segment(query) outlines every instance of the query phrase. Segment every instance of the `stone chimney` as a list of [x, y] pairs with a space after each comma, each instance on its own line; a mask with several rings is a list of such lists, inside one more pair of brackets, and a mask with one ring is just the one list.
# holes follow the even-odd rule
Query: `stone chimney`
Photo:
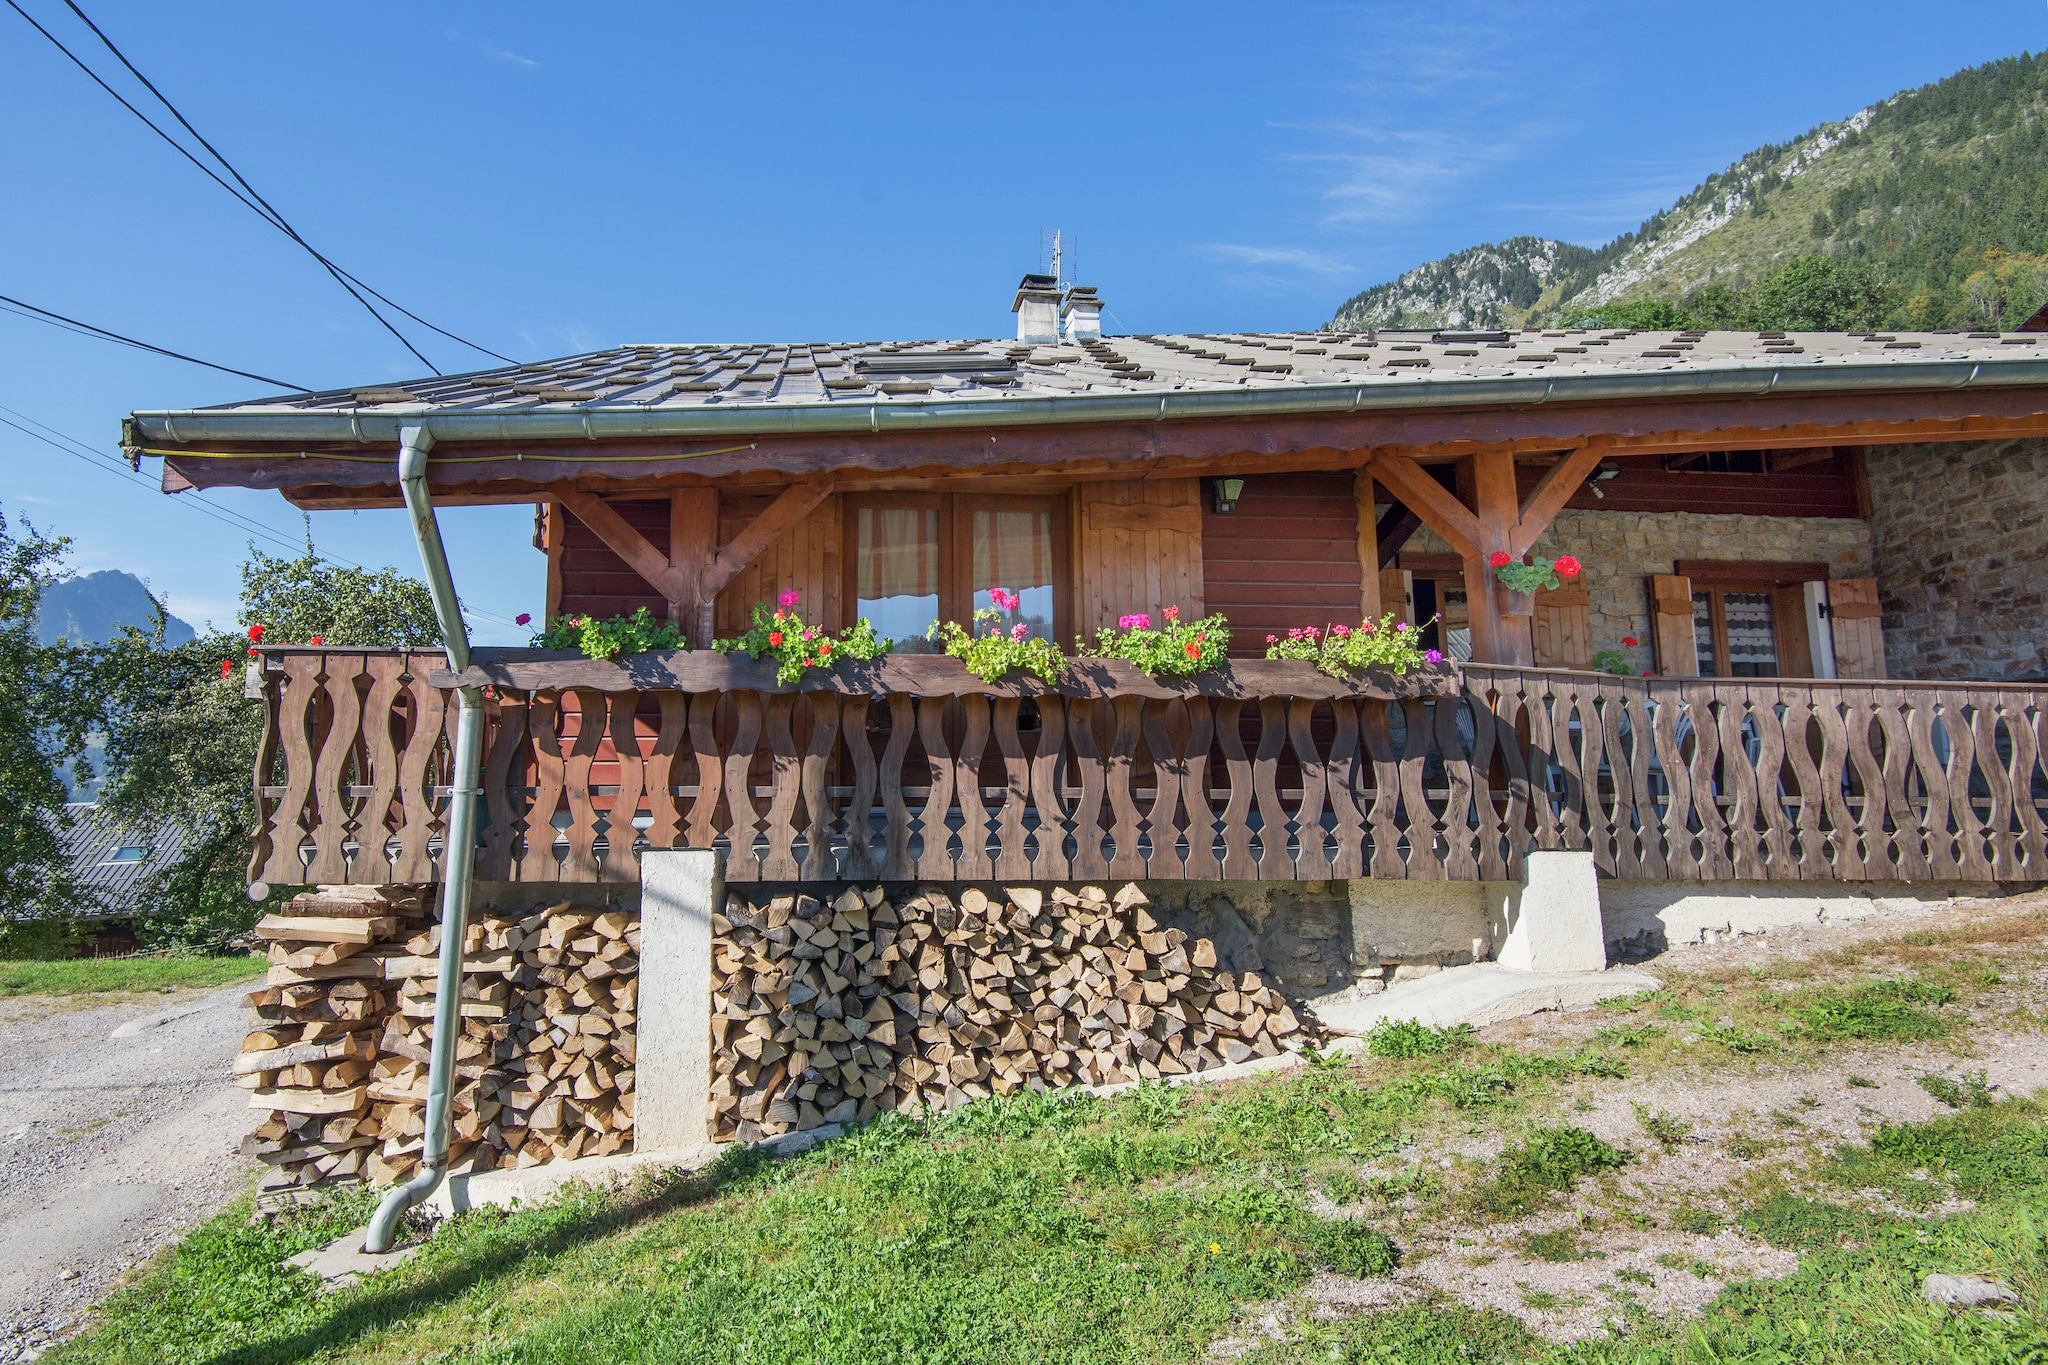
[[1074, 285], [1068, 289], [1061, 311], [1068, 340], [1075, 341], [1084, 338], [1099, 338], [1102, 334], [1100, 314], [1102, 305], [1095, 287]]
[[1017, 342], [1030, 344], [1057, 344], [1059, 340], [1058, 308], [1060, 301], [1057, 278], [1051, 275], [1027, 274], [1022, 277], [1012, 308], [1017, 315]]

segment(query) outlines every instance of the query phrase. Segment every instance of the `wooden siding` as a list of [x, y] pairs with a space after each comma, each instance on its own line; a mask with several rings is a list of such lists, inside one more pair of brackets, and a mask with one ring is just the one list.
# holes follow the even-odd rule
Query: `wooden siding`
[[[1356, 624], [1361, 605], [1360, 536], [1352, 472], [1267, 475], [1248, 477], [1234, 513], [1219, 515], [1204, 507], [1201, 551], [1206, 607], [1230, 618], [1235, 654], [1263, 655], [1265, 636], [1298, 625]], [[1387, 597], [1387, 609], [1400, 610], [1398, 598]]]
[[1191, 478], [1105, 482], [1080, 485], [1075, 496], [1077, 632], [1090, 637], [1098, 628], [1115, 626], [1120, 615], [1150, 613], [1156, 621], [1165, 605], [1177, 605], [1186, 617], [1199, 617], [1209, 610], [1205, 582], [1201, 480]]
[[[1869, 514], [1862, 482], [1860, 447], [1846, 448], [1798, 468], [1763, 474], [1696, 472], [1664, 469], [1660, 458], [1636, 457], [1619, 460], [1620, 474], [1598, 483], [1602, 496], [1595, 498], [1589, 486], [1581, 486], [1564, 505], [1572, 509], [1612, 512], [1686, 512], [1855, 519]], [[1523, 463], [1515, 469], [1519, 495], [1525, 499], [1544, 474], [1544, 466]]]
[[[718, 596], [714, 629], [725, 637], [742, 630], [754, 602], [772, 600], [782, 589], [794, 587], [803, 593], [803, 611], [808, 620], [838, 629], [842, 587], [839, 498], [829, 498], [769, 548]], [[560, 580], [559, 613], [612, 617], [645, 606], [659, 619], [667, 619], [666, 600], [581, 522], [560, 505], [550, 507], [550, 520], [559, 518], [561, 547], [558, 562], [551, 563], [550, 581]], [[611, 506], [653, 545], [668, 547], [670, 502], [663, 500], [608, 500]], [[719, 514], [719, 545], [729, 543], [774, 500], [772, 493], [721, 496]]]

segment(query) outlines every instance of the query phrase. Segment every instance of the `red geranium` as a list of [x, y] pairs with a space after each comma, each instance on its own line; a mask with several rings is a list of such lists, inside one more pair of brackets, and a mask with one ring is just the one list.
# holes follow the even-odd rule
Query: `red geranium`
[[1490, 555], [1488, 561], [1491, 567], [1498, 569], [1509, 565], [1513, 560], [1509, 553], [1503, 550], [1497, 550]]
[[309, 644], [314, 645], [322, 645], [324, 642], [323, 637], [317, 635], [310, 637]]
[[1555, 571], [1562, 577], [1567, 578], [1577, 576], [1581, 571], [1582, 565], [1574, 556], [1568, 554], [1558, 558], [1553, 565]]
[[1624, 636], [1621, 643], [1626, 647], [1637, 647], [1640, 642], [1635, 636]]
[[777, 647], [781, 645], [784, 637], [783, 632], [778, 630], [769, 632], [768, 637], [768, 642], [771, 647]]
[[1164, 608], [1163, 614], [1166, 619], [1170, 621], [1179, 619], [1179, 607], [1170, 605]]
[[1199, 645], [1191, 641], [1184, 646], [1184, 650], [1187, 657], [1191, 659], [1196, 659], [1200, 657], [1201, 650]]
[[223, 679], [228, 678], [232, 674], [233, 664], [232, 660], [226, 659], [221, 660], [221, 675]]
[[253, 642], [260, 642], [264, 636], [265, 628], [261, 623], [250, 625], [247, 632], [248, 638]]

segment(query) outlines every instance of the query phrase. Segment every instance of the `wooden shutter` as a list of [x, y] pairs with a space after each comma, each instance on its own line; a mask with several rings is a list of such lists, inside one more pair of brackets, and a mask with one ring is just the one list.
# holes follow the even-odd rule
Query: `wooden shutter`
[[1411, 573], [1399, 568], [1386, 568], [1379, 571], [1381, 610], [1383, 614], [1390, 611], [1394, 613], [1397, 622], [1413, 623]]
[[1187, 619], [1204, 615], [1204, 579], [1199, 478], [1170, 478], [1082, 484], [1076, 493], [1079, 529], [1077, 630], [1091, 637], [1098, 628], [1114, 626], [1122, 615], [1145, 612], [1158, 621], [1163, 607], [1176, 604]]
[[1649, 581], [1652, 616], [1652, 638], [1656, 671], [1667, 676], [1698, 677], [1699, 669], [1690, 577], [1676, 575], [1652, 575]]
[[1778, 650], [1778, 676], [1790, 678], [1815, 678], [1812, 641], [1809, 634], [1804, 584], [1795, 583], [1776, 587], [1772, 593], [1773, 618]]
[[1535, 593], [1532, 623], [1534, 662], [1539, 667], [1590, 669], [1594, 663], [1590, 627], [1590, 598], [1584, 571], [1556, 588]]
[[1838, 676], [1845, 679], [1881, 680], [1888, 677], [1881, 628], [1877, 584], [1875, 578], [1831, 579], [1828, 584], [1829, 614]]

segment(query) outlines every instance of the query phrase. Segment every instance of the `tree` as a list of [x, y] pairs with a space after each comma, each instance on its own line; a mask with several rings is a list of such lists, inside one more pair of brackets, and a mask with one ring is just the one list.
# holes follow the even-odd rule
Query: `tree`
[[[213, 949], [246, 930], [260, 910], [244, 892], [250, 832], [256, 826], [252, 773], [265, 722], [260, 705], [242, 696], [242, 668], [248, 641], [244, 635], [217, 635], [165, 648], [160, 629], [153, 635], [132, 629], [97, 653], [109, 778], [101, 801], [111, 814], [138, 821], [171, 820], [188, 831], [186, 852], [148, 889], [155, 907], [141, 929], [153, 943]], [[271, 556], [252, 548], [242, 568], [241, 618], [246, 625], [263, 625], [265, 642], [404, 647], [435, 645], [440, 637], [425, 584], [391, 570], [372, 572], [324, 561], [311, 552], [292, 560]]]
[[41, 597], [62, 561], [68, 541], [43, 536], [26, 523], [19, 539], [9, 532], [4, 514], [0, 514], [0, 953], [23, 923], [77, 910], [83, 895], [71, 876], [62, 845], [67, 794], [62, 770], [82, 753], [90, 723], [89, 688], [84, 688], [66, 647], [41, 645], [36, 628]]

